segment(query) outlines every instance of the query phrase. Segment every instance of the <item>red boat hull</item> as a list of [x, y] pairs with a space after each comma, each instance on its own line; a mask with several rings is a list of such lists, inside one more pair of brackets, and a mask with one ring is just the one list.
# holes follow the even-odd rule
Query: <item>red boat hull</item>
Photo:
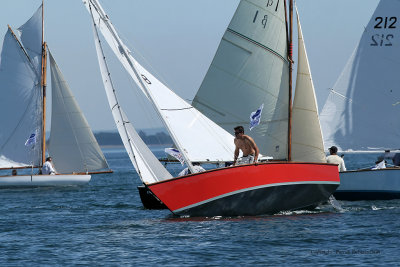
[[274, 214], [281, 211], [295, 210], [318, 205], [322, 202], [326, 201], [339, 185], [340, 181], [337, 166], [332, 164], [281, 162], [269, 162], [269, 163], [246, 165], [217, 169], [176, 178], [148, 185], [149, 189], [176, 215], [185, 216], [236, 216], [251, 215]]

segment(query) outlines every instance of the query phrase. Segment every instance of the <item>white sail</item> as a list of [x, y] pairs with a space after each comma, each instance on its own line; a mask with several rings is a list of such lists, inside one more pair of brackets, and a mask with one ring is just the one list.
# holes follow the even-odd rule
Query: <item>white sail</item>
[[318, 114], [318, 107], [308, 59], [302, 32], [299, 16], [296, 8], [298, 27], [298, 47], [297, 76], [292, 115], [292, 161], [315, 162], [326, 162], [321, 131]]
[[90, 13], [91, 6], [93, 18], [105, 39], [133, 79], [155, 106], [166, 125], [175, 143], [182, 153], [189, 161], [185, 161], [190, 164], [190, 161], [232, 161], [234, 148], [233, 140], [233, 136], [221, 128], [198, 111], [163, 84], [138, 63], [132, 56], [118, 36], [114, 28], [97, 1], [83, 1]]
[[[41, 40], [42, 32], [36, 29], [41, 27], [41, 14], [40, 9], [25, 24], [19, 28], [22, 29], [22, 39], [18, 39], [14, 32], [9, 28], [4, 38], [0, 66], [0, 147], [0, 168], [7, 168], [19, 166], [32, 165], [38, 166], [41, 162], [41, 118], [42, 114], [41, 97], [41, 59], [40, 55], [41, 47]], [[26, 146], [27, 139], [34, 133], [36, 142]], [[27, 33], [24, 29], [35, 29], [32, 33]], [[26, 36], [30, 36], [34, 41], [31, 42]]]
[[287, 58], [287, 35], [285, 19], [285, 10], [284, 1], [241, 0], [237, 9], [220, 43], [211, 65], [193, 101], [193, 105], [204, 114], [226, 130], [230, 132], [238, 125], [248, 126], [250, 113], [264, 104], [260, 124], [249, 133], [254, 139], [260, 149], [260, 153], [279, 159], [287, 158], [289, 89], [289, 64]]
[[70, 89], [50, 52], [49, 51], [50, 59], [52, 98], [51, 131], [48, 148], [49, 155], [53, 158], [53, 162], [57, 172], [61, 173], [84, 172], [93, 172], [108, 168], [108, 164], [90, 128], [86, 119], [80, 109]]
[[33, 62], [37, 69], [37, 73], [41, 73], [42, 47], [42, 40], [43, 36], [42, 25], [42, 14], [43, 10], [41, 5], [30, 19], [26, 23], [19, 27], [16, 33], [19, 37], [27, 53]]
[[153, 154], [143, 141], [135, 130], [133, 126], [129, 121], [126, 115], [119, 104], [115, 90], [113, 86], [104, 55], [98, 35], [96, 25], [93, 24], [93, 27], [96, 49], [101, 73], [110, 108], [119, 133], [129, 157], [141, 179], [145, 183], [153, 183], [162, 180], [172, 178], [171, 174], [170, 174]]
[[400, 0], [386, 1], [381, 0], [363, 33], [359, 44], [330, 93], [320, 115], [325, 144], [326, 148], [335, 145], [341, 150], [353, 150], [357, 151], [390, 149], [399, 148], [400, 132], [400, 92], [399, 88], [400, 80], [399, 70], [400, 66], [400, 21], [398, 15], [400, 11]]

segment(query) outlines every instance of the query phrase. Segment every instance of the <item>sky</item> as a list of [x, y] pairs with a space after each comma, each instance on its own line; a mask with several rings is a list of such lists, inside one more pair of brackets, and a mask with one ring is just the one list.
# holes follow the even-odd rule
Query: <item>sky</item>
[[[122, 38], [141, 63], [179, 95], [185, 99], [192, 100], [202, 81], [217, 49], [220, 41], [240, 0], [99, 0], [103, 7]], [[94, 131], [116, 131], [115, 125], [107, 101], [99, 70], [94, 43], [90, 16], [81, 0], [45, 0], [45, 38], [52, 53], [90, 125]], [[330, 88], [333, 86], [358, 42], [379, 1], [375, 0], [298, 0], [297, 4], [318, 102], [321, 109]], [[162, 126], [156, 116], [140, 94], [132, 87], [133, 83], [112, 54], [106, 51], [106, 56], [110, 66], [115, 87], [121, 92], [119, 96], [122, 105], [136, 128], [152, 128]], [[14, 30], [27, 21], [41, 4], [41, 0], [2, 0], [2, 7], [0, 11], [0, 35], [2, 40], [7, 30], [8, 23]]]

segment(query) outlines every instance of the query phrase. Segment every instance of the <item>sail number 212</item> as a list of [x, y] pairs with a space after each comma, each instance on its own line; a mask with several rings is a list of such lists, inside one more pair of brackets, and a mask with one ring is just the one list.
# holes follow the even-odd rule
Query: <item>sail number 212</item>
[[[372, 41], [369, 46], [392, 46], [392, 40], [395, 36], [392, 34], [375, 34], [371, 36]], [[376, 24], [374, 25], [374, 29], [395, 29], [396, 27], [397, 17], [376, 17], [375, 20]]]

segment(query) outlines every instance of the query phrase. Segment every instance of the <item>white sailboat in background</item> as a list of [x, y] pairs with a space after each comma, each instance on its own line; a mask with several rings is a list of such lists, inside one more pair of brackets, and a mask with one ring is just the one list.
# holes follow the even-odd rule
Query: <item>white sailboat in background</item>
[[18, 169], [23, 175], [0, 176], [0, 187], [21, 186], [41, 186], [78, 185], [88, 183], [91, 177], [88, 173], [101, 172], [109, 172], [106, 160], [89, 126], [51, 54], [50, 55], [50, 63], [52, 83], [52, 110], [51, 135], [48, 148], [58, 175], [44, 175], [38, 174], [45, 160], [46, 142], [45, 132], [46, 124], [46, 73], [47, 47], [43, 40], [43, 4], [28, 21], [14, 32], [10, 26], [5, 36], [1, 55], [0, 68], [0, 169]]
[[[150, 156], [148, 150], [123, 112], [116, 96], [116, 90], [113, 86], [98, 33], [100, 31], [116, 56], [155, 109], [164, 123], [177, 147], [182, 154], [186, 164], [192, 170], [192, 161], [233, 161], [233, 136], [228, 133], [170, 90], [139, 64], [119, 37], [113, 25], [97, 0], [82, 0], [92, 17], [96, 48], [101, 72], [111, 110], [125, 146], [138, 173], [144, 183], [174, 214], [194, 216], [237, 215], [254, 215], [274, 213], [285, 210], [293, 210], [317, 205], [321, 202], [326, 201], [339, 184], [338, 170], [335, 165], [316, 163], [279, 162], [245, 165], [217, 169], [175, 178], [164, 172], [162, 164], [155, 164], [155, 156]], [[267, 31], [275, 31], [277, 23], [283, 31], [281, 41], [283, 55], [287, 55], [287, 46], [285, 16], [286, 12], [284, 4], [262, 7], [253, 1], [241, 1], [231, 23], [239, 22], [237, 28], [245, 30], [252, 30], [255, 36], [264, 36], [263, 31], [267, 25]], [[279, 57], [282, 83], [288, 85], [289, 64], [285, 56], [275, 53], [271, 61]], [[270, 14], [273, 22], [266, 24], [252, 24], [253, 16], [259, 12]], [[289, 99], [282, 99], [283, 105], [288, 109], [284, 112], [277, 108], [279, 115], [289, 111]], [[258, 54], [273, 52], [265, 46]], [[289, 137], [287, 125], [283, 129], [283, 135]], [[279, 148], [275, 149], [279, 153], [287, 154]], [[289, 120], [287, 115], [281, 115], [287, 118], [286, 125]], [[279, 92], [280, 83], [276, 81]], [[281, 94], [289, 96], [288, 91]], [[288, 139], [281, 141], [286, 144]], [[250, 22], [248, 14], [252, 15]], [[151, 160], [153, 165], [146, 161]]]
[[[331, 91], [321, 112], [321, 123], [326, 147], [334, 145], [342, 151], [362, 152], [367, 151], [382, 152], [386, 150], [400, 149], [400, 92], [399, 88], [400, 80], [400, 22], [398, 14], [400, 13], [400, 0], [381, 0], [362, 35], [359, 43]], [[341, 184], [335, 194], [338, 199], [347, 199], [351, 200], [364, 199], [387, 199], [400, 197], [400, 167], [373, 170], [369, 169], [340, 172]]]

